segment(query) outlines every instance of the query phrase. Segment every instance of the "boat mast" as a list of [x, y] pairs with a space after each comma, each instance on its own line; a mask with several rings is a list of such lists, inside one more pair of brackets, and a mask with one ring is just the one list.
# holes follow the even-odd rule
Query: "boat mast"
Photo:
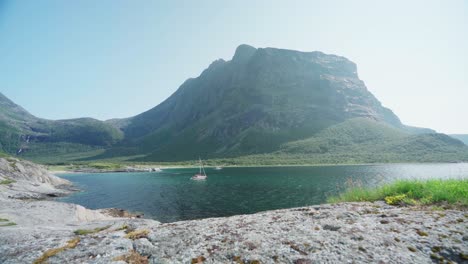
[[204, 174], [206, 177], [206, 172], [205, 172], [203, 163], [201, 163], [202, 168], [203, 172], [203, 176]]
[[201, 175], [202, 168], [202, 164], [200, 156], [199, 158], [199, 174]]

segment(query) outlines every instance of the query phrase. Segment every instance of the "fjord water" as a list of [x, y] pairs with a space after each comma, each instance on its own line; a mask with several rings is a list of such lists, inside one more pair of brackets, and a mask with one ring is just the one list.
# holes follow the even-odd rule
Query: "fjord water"
[[311, 205], [324, 203], [329, 195], [335, 195], [352, 185], [376, 186], [399, 179], [460, 178], [468, 178], [468, 163], [462, 164], [405, 164], [293, 167], [247, 167], [225, 168], [221, 170], [207, 169], [208, 180], [196, 182], [189, 179], [198, 169], [166, 169], [162, 172], [142, 173], [65, 174], [60, 176], [73, 182], [83, 191], [61, 199], [63, 201], [76, 203], [92, 209], [116, 207], [135, 212], [143, 212], [147, 218], [152, 218], [164, 222], [253, 213], [261, 211]]

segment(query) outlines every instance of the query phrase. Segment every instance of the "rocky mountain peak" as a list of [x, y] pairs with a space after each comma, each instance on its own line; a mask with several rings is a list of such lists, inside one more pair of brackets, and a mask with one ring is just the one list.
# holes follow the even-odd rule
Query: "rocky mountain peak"
[[238, 46], [232, 59], [233, 62], [238, 62], [240, 63], [248, 61], [255, 53], [257, 50], [257, 49], [249, 45], [245, 44], [242, 44]]

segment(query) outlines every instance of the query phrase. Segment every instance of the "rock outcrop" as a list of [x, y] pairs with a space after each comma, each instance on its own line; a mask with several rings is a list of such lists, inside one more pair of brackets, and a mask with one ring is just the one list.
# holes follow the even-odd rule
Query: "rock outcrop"
[[40, 199], [61, 196], [68, 194], [71, 190], [71, 183], [48, 172], [45, 167], [31, 162], [9, 157], [11, 158], [0, 158], [0, 182], [4, 182], [0, 186], [0, 197], [6, 198], [27, 199]]

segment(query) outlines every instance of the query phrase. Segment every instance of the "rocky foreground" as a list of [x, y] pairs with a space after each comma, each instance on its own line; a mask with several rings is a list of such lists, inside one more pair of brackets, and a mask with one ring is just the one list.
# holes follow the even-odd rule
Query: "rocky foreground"
[[[0, 159], [0, 181], [7, 179], [18, 181], [0, 185], [0, 263], [298, 263], [441, 263], [445, 262], [464, 263], [468, 262], [468, 212], [453, 210], [434, 211], [429, 208], [393, 207], [382, 202], [372, 203], [347, 203], [280, 210], [222, 218], [217, 218], [162, 224], [153, 220], [116, 217], [105, 210], [95, 211], [76, 205], [37, 199], [63, 194], [69, 191], [69, 183], [49, 174], [42, 167], [18, 160], [13, 167], [11, 161]], [[37, 177], [25, 177], [35, 171]]]

